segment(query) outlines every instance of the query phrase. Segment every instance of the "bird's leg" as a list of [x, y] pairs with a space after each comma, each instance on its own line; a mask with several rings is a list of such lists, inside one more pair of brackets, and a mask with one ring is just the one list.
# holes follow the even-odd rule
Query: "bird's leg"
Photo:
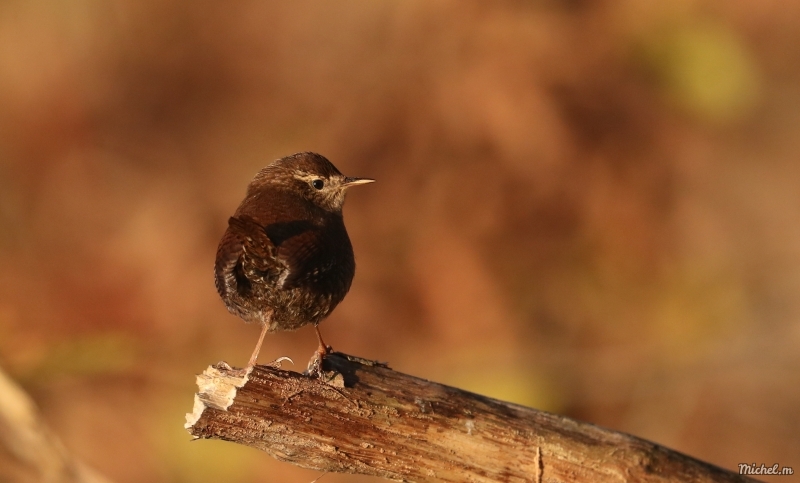
[[326, 355], [327, 355], [332, 351], [331, 347], [326, 345], [322, 339], [321, 334], [317, 325], [314, 326], [317, 335], [319, 344], [318, 347], [309, 363], [308, 367], [305, 373], [319, 378], [322, 374], [322, 362]]
[[328, 354], [332, 351], [332, 348], [326, 344], [323, 340], [319, 329], [316, 324], [314, 327], [318, 339], [319, 345], [317, 351], [317, 353], [321, 358]]
[[259, 354], [264, 337], [268, 330], [269, 324], [269, 319], [262, 324], [262, 330], [256, 346], [248, 364], [248, 368], [253, 368], [256, 364], [257, 358]]

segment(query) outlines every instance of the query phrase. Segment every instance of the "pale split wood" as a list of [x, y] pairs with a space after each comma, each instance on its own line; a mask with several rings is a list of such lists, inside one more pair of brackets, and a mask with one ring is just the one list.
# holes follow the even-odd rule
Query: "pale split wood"
[[740, 482], [753, 480], [639, 438], [549, 413], [485, 397], [394, 371], [384, 364], [334, 352], [324, 359], [322, 379], [263, 365], [246, 370], [234, 369], [223, 363], [208, 368], [199, 376], [194, 411], [187, 415], [186, 429], [196, 438], [217, 438], [255, 447], [280, 460], [319, 471], [366, 474], [398, 481], [421, 482], [615, 482], [630, 481], [653, 482]]

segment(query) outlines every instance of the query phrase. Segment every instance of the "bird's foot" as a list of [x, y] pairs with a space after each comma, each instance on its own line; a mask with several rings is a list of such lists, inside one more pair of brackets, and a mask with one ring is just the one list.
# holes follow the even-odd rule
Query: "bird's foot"
[[323, 363], [326, 356], [332, 352], [332, 348], [329, 346], [320, 346], [315, 352], [310, 360], [306, 370], [303, 374], [321, 379], [323, 376]]
[[326, 344], [322, 338], [318, 327], [316, 324], [314, 327], [318, 340], [318, 347], [309, 363], [305, 374], [311, 376], [321, 379], [323, 378], [323, 362], [326, 356], [332, 352], [332, 347]]
[[231, 366], [225, 361], [221, 361], [211, 367], [227, 375], [238, 377], [246, 377], [250, 372], [253, 369], [249, 367], [241, 368], [235, 368]]

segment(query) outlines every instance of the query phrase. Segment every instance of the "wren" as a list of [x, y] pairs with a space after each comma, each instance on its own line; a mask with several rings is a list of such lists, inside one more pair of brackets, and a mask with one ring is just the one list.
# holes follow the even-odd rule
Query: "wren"
[[373, 179], [345, 177], [324, 157], [316, 153], [304, 152], [278, 159], [261, 170], [248, 185], [245, 198], [228, 221], [228, 226], [218, 246], [215, 265], [215, 286], [229, 312], [248, 322], [262, 324], [262, 331], [247, 367], [255, 366], [265, 333], [283, 330], [293, 330], [313, 323], [319, 343], [316, 356], [319, 360], [332, 350], [323, 341], [318, 326], [343, 299], [349, 290], [355, 271], [354, 252], [344, 224], [342, 210], [347, 190], [354, 186], [373, 182]]

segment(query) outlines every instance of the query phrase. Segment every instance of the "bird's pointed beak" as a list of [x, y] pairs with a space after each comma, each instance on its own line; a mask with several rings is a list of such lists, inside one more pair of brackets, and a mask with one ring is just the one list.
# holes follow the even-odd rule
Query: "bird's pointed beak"
[[374, 179], [367, 178], [363, 178], [345, 177], [344, 180], [343, 186], [348, 187], [375, 182]]

